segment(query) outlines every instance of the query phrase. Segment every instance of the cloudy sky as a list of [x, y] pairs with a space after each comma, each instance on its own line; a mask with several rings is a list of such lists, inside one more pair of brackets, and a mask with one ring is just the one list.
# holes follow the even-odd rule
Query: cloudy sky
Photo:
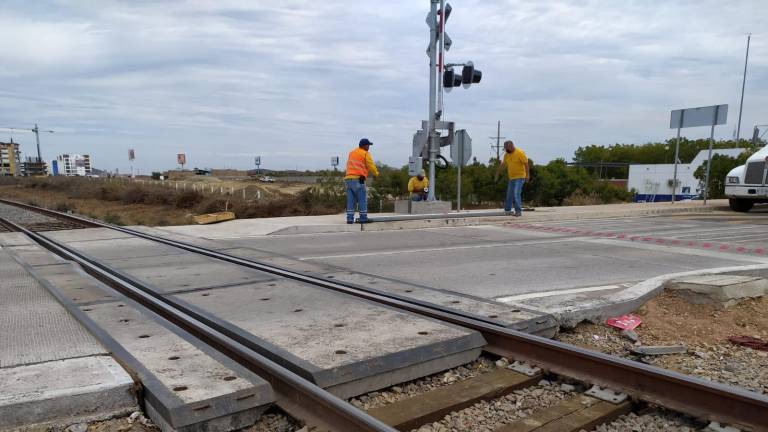
[[[32, 127], [35, 122], [56, 132], [40, 136], [46, 160], [60, 153], [91, 153], [98, 168], [128, 170], [127, 149], [136, 148], [136, 168], [143, 173], [175, 166], [175, 153], [185, 152], [190, 166], [252, 168], [254, 155], [262, 155], [263, 169], [328, 168], [331, 156], [344, 156], [364, 135], [374, 141], [373, 154], [376, 160], [396, 167], [407, 163], [413, 134], [427, 114], [428, 74], [426, 14], [430, 6], [427, 0], [362, 1], [358, 0], [280, 0], [152, 1], [68, 0], [56, 1], [0, 0], [0, 126]], [[732, 137], [736, 124], [747, 32], [753, 33], [741, 136], [750, 136], [753, 124], [768, 122], [768, 1], [533, 1], [453, 0], [447, 31], [454, 41], [448, 62], [471, 60], [483, 71], [483, 81], [467, 90], [459, 88], [446, 95], [445, 114], [473, 137], [473, 155], [487, 161], [497, 119], [502, 121], [502, 135], [513, 138], [537, 163], [572, 155], [576, 147], [590, 144], [641, 143], [675, 136], [668, 128], [670, 109], [730, 103], [728, 124], [717, 129], [717, 137]], [[0, 131], [2, 142], [12, 136], [29, 156], [35, 152], [32, 133]], [[690, 137], [708, 137], [707, 127], [687, 130]]]

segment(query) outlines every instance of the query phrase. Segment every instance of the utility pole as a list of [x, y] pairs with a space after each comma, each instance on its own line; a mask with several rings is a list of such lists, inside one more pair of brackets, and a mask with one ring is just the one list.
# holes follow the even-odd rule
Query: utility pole
[[495, 139], [496, 139], [496, 145], [491, 145], [492, 150], [494, 147], [496, 150], [497, 160], [500, 160], [500, 150], [501, 146], [500, 141], [501, 139], [505, 139], [507, 137], [504, 137], [500, 136], [500, 121], [501, 120], [497, 121], [497, 134], [494, 138], [493, 136], [488, 138]]
[[744, 69], [741, 95], [740, 108], [737, 127], [736, 136], [736, 147], [738, 148], [739, 146], [740, 130], [742, 114], [746, 77], [748, 61], [751, 33], [748, 35]]

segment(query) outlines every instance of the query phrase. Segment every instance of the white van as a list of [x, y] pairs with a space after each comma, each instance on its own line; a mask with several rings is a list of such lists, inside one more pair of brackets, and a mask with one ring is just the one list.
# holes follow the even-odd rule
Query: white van
[[729, 199], [730, 208], [735, 211], [742, 212], [747, 212], [752, 208], [755, 203], [768, 203], [768, 186], [767, 182], [768, 158], [768, 145], [749, 157], [746, 164], [735, 168], [728, 173], [725, 183], [725, 194]]

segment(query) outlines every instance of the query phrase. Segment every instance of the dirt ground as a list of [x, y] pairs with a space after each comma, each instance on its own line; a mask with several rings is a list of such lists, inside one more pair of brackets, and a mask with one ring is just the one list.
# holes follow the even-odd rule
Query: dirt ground
[[642, 316], [644, 321], [637, 334], [642, 334], [644, 344], [663, 344], [681, 341], [691, 344], [717, 344], [725, 342], [729, 336], [744, 335], [768, 340], [768, 297], [746, 300], [727, 309], [719, 309], [713, 305], [693, 304], [670, 292], [666, 292], [650, 301], [638, 310], [638, 315]]
[[[749, 336], [768, 341], [768, 296], [743, 301], [726, 309], [720, 309], [712, 305], [693, 304], [671, 292], [665, 292], [635, 311], [644, 321], [635, 331], [640, 341], [634, 342], [621, 335], [620, 331], [603, 324], [583, 323], [571, 330], [561, 333], [557, 338], [564, 342], [646, 363], [687, 374], [727, 384], [746, 388], [759, 393], [768, 393], [768, 352], [736, 345], [728, 341], [729, 336]], [[632, 348], [642, 345], [684, 345], [685, 353], [655, 356], [639, 356], [631, 353]]]

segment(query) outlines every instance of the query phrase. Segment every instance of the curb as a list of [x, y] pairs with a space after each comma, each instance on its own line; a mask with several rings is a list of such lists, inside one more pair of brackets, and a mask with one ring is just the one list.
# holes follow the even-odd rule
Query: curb
[[768, 270], [768, 264], [755, 264], [740, 266], [722, 267], [661, 275], [643, 281], [618, 293], [581, 303], [585, 306], [578, 309], [548, 310], [542, 307], [542, 312], [551, 313], [562, 327], [571, 328], [583, 321], [602, 322], [608, 317], [626, 314], [634, 311], [648, 301], [660, 294], [668, 282], [674, 279], [691, 276], [710, 275], [737, 272], [761, 270]]

